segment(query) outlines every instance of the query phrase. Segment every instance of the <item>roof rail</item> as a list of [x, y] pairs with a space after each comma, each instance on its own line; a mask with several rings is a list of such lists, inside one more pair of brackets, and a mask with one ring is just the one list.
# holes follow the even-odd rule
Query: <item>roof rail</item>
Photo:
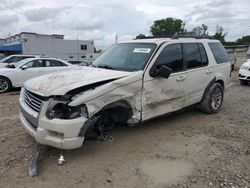
[[171, 38], [174, 36], [172, 35], [162, 35], [158, 36], [138, 36], [134, 39], [148, 39], [161, 38]]
[[211, 36], [209, 36], [203, 35], [201, 36], [197, 35], [193, 35], [187, 34], [189, 35], [182, 34], [180, 35], [174, 35], [173, 34], [172, 39], [187, 38], [203, 39], [215, 39]]
[[210, 36], [200, 36], [196, 35], [184, 34], [178, 35], [179, 34], [175, 35], [168, 35], [152, 36], [138, 36], [134, 39], [148, 39], [163, 38], [177, 39], [182, 38], [188, 38], [203, 39], [214, 39], [214, 37]]

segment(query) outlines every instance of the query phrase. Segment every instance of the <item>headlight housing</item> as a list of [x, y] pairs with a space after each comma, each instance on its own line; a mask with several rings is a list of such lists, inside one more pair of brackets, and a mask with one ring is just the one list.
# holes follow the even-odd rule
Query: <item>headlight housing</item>
[[47, 110], [46, 115], [48, 119], [52, 119], [56, 118], [61, 119], [73, 119], [83, 117], [81, 116], [87, 117], [88, 115], [88, 113], [86, 105], [81, 105], [73, 107], [72, 106], [68, 106], [67, 102], [59, 101], [52, 101], [49, 105], [48, 109]]
[[242, 65], [241, 68], [243, 70], [248, 70], [250, 68], [248, 66]]

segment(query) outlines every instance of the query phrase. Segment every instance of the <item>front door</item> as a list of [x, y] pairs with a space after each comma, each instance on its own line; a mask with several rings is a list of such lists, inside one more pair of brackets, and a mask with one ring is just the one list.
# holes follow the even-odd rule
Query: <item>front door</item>
[[17, 71], [15, 76], [18, 84], [18, 86], [22, 86], [23, 83], [28, 80], [35, 77], [40, 76], [44, 74], [43, 72], [46, 67], [46, 62], [45, 64], [44, 60], [39, 60], [35, 59], [37, 60], [32, 60], [23, 65], [18, 71]]
[[[169, 44], [169, 43], [162, 46], [155, 58], [152, 62], [155, 61], [152, 65], [149, 65], [145, 73], [143, 84], [142, 99], [142, 120], [150, 119], [150, 118], [165, 114], [166, 113], [178, 110], [186, 106], [186, 91], [188, 87], [188, 76], [186, 71], [184, 71], [184, 66], [182, 52], [182, 47], [180, 43], [175, 43]], [[172, 69], [172, 73], [167, 79], [159, 77], [155, 78], [150, 76], [150, 72], [158, 66], [163, 64]]]

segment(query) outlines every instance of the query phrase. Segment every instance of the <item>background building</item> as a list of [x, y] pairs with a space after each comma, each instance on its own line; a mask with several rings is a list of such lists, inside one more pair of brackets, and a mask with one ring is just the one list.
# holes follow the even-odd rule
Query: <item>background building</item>
[[26, 32], [22, 32], [22, 33], [11, 36], [5, 39], [0, 39], [0, 53], [7, 55], [16, 54], [23, 54], [42, 55], [46, 55], [52, 57], [68, 60], [69, 59], [81, 60], [85, 59], [92, 59], [96, 58], [97, 54], [95, 54], [94, 40], [65, 40], [63, 35], [54, 34], [52, 35], [41, 34]]
[[250, 59], [250, 46], [248, 45], [234, 45], [232, 46], [225, 46], [226, 50], [229, 55], [231, 60], [235, 62], [235, 66], [237, 69], [240, 68], [243, 63], [247, 61], [247, 59]]

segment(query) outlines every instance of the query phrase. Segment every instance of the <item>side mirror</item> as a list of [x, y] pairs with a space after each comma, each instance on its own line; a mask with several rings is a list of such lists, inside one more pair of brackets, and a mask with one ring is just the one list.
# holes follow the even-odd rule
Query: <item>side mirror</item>
[[165, 65], [159, 65], [159, 67], [158, 65], [154, 71], [153, 77], [161, 77], [166, 79], [169, 78], [170, 74], [172, 73], [172, 69], [169, 68]]
[[28, 68], [28, 66], [25, 65], [20, 68], [23, 70], [29, 69]]

